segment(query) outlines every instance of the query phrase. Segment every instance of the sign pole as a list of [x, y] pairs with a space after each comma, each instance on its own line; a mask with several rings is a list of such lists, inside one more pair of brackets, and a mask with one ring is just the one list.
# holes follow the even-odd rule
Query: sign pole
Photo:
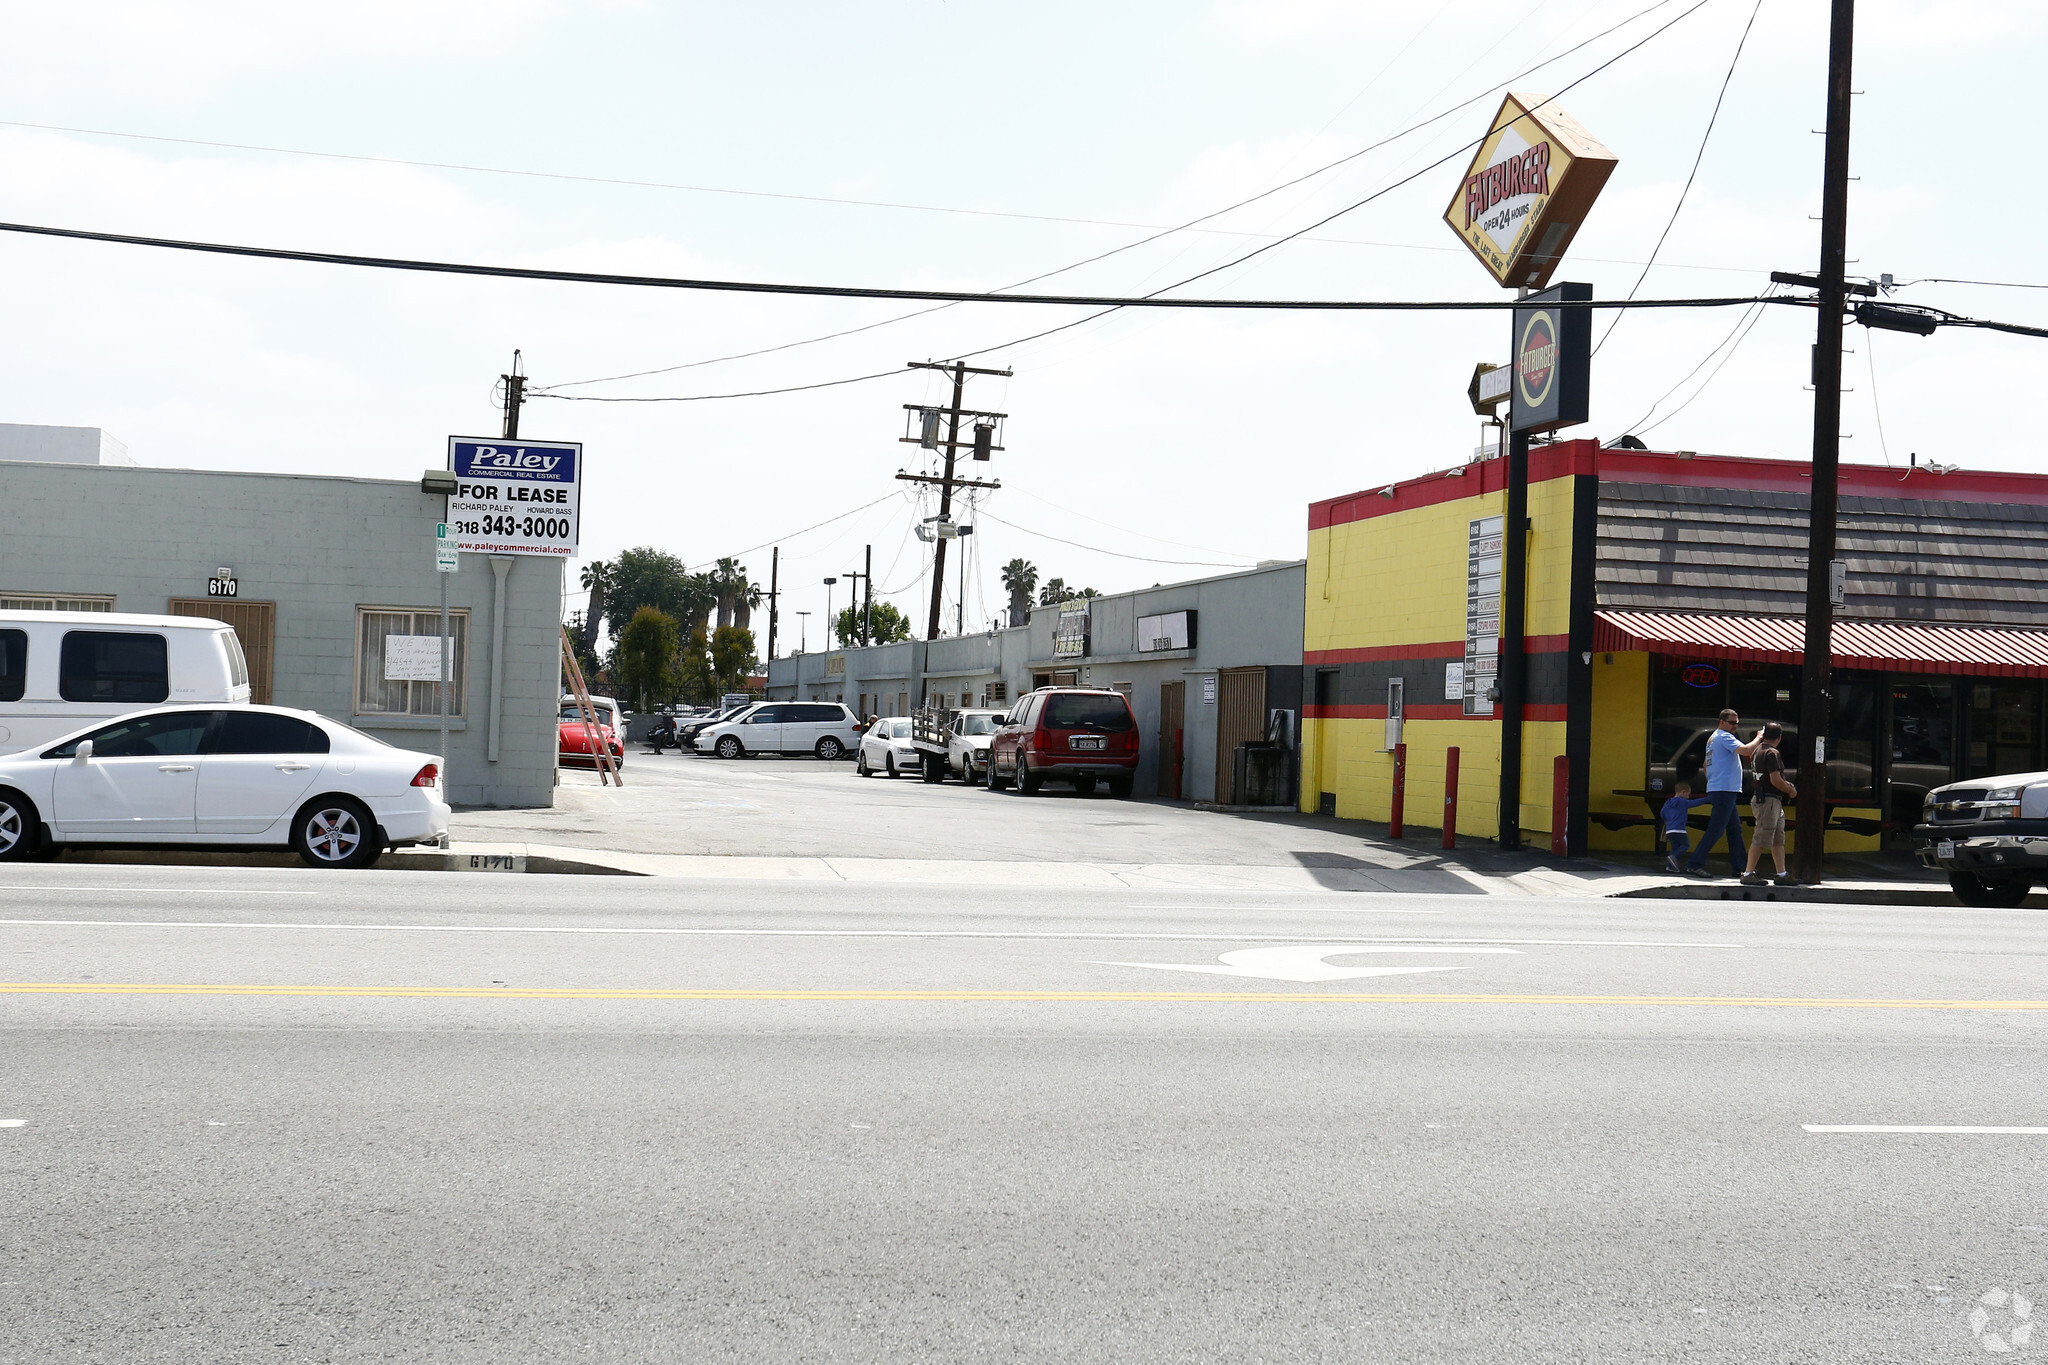
[[1527, 430], [1512, 430], [1507, 443], [1505, 504], [1502, 543], [1502, 584], [1498, 674], [1501, 716], [1498, 846], [1503, 852], [1521, 850], [1521, 792], [1524, 708], [1527, 688], [1525, 641], [1527, 580], [1528, 472], [1530, 440]]
[[436, 564], [439, 593], [440, 662], [438, 687], [440, 782], [444, 800], [452, 806], [451, 766], [449, 752], [450, 693], [452, 685], [452, 650], [448, 596], [448, 579], [460, 560], [448, 535], [448, 525], [444, 522], [437, 527]]

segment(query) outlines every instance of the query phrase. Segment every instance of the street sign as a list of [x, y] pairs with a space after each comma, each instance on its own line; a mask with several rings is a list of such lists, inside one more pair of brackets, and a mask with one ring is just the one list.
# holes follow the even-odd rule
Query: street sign
[[436, 570], [442, 573], [453, 573], [459, 571], [459, 548], [456, 540], [450, 536], [448, 523], [437, 523], [436, 542]]
[[1592, 287], [1585, 284], [1560, 284], [1530, 297], [1514, 311], [1513, 385], [1510, 426], [1515, 433], [1550, 431], [1587, 421], [1588, 408], [1591, 326], [1590, 309], [1558, 307], [1562, 302], [1591, 300]]
[[1466, 394], [1476, 414], [1489, 418], [1494, 417], [1499, 404], [1509, 398], [1511, 393], [1511, 367], [1480, 363], [1475, 368]]
[[577, 443], [450, 437], [449, 466], [457, 478], [457, 491], [448, 498], [447, 523], [460, 552], [571, 558], [577, 551], [582, 447]]
[[1616, 165], [1616, 158], [1572, 117], [1543, 95], [1508, 94], [1443, 218], [1502, 287], [1543, 288]]

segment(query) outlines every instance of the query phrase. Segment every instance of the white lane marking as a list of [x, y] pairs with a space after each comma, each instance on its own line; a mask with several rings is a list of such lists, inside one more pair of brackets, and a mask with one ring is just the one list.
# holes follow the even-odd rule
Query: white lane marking
[[0, 885], [0, 891], [87, 893], [159, 894], [256, 895], [290, 895], [311, 896], [321, 894], [314, 890], [300, 890], [249, 888], [175, 887], [157, 886], [105, 887], [59, 885]]
[[1462, 966], [1339, 967], [1324, 961], [1329, 957], [1370, 954], [1417, 953], [1480, 955], [1517, 955], [1518, 949], [1504, 947], [1400, 946], [1346, 944], [1299, 945], [1238, 950], [1220, 954], [1219, 965], [1117, 962], [1098, 962], [1090, 965], [1110, 965], [1279, 980], [1305, 983], [1459, 970]]
[[22, 1119], [0, 1119], [0, 1128], [17, 1128], [26, 1126], [28, 1120]]
[[[1217, 904], [1213, 903], [1185, 904], [1127, 903], [1118, 908], [1132, 910], [1163, 911], [1230, 911], [1269, 912], [1279, 910], [1295, 910], [1305, 913], [1356, 913], [1435, 916], [1450, 913], [1446, 910], [1403, 908], [1376, 905], [1248, 904]], [[1378, 893], [1349, 893], [1333, 892], [1327, 894], [1333, 898]], [[1276, 896], [1299, 896], [1300, 892], [1272, 892]], [[1227, 894], [1240, 896], [1247, 894], [1239, 889]]]
[[[859, 930], [598, 926], [424, 925], [348, 923], [117, 921], [36, 918], [32, 919], [0, 919], [0, 927], [79, 927], [453, 933], [504, 933], [761, 937], [1019, 939], [1196, 942], [1301, 943], [1301, 934], [1249, 934], [1045, 931]], [[1351, 940], [1370, 943], [1724, 949], [1744, 949], [1747, 944], [1715, 942], [1570, 940], [1403, 936], [1377, 936]]]
[[1803, 1124], [1801, 1128], [1810, 1133], [1859, 1134], [1975, 1134], [2048, 1135], [2048, 1126], [1896, 1125], [1827, 1125]]

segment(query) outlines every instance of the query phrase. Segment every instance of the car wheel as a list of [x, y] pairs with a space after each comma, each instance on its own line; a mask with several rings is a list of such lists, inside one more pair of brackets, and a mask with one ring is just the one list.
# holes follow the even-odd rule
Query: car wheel
[[893, 756], [891, 755], [885, 759], [886, 771], [886, 776], [892, 781], [896, 779], [899, 775]]
[[1003, 791], [1007, 786], [1009, 781], [999, 775], [993, 756], [986, 770], [985, 781], [986, 788], [991, 791]]
[[383, 851], [377, 826], [369, 810], [354, 798], [330, 795], [305, 804], [295, 819], [292, 829], [292, 844], [301, 859], [312, 866], [332, 868], [363, 868], [376, 861]]
[[856, 771], [859, 776], [870, 778], [874, 776], [874, 770], [868, 765], [864, 749], [857, 753], [856, 762]]
[[33, 804], [23, 794], [10, 790], [0, 790], [0, 860], [26, 860], [34, 855], [39, 836], [39, 818]]
[[1991, 878], [1964, 872], [1950, 872], [1949, 881], [1953, 892], [1963, 905], [1978, 908], [2013, 908], [2022, 904], [2031, 888], [2031, 879], [2025, 875]]
[[815, 756], [822, 761], [831, 762], [837, 761], [845, 754], [845, 746], [841, 740], [832, 736], [827, 736], [820, 739], [814, 749]]
[[935, 763], [932, 756], [927, 754], [922, 761], [920, 769], [920, 775], [925, 784], [936, 784], [942, 782], [946, 775], [946, 770]]
[[1030, 771], [1029, 764], [1020, 758], [1017, 776], [1017, 783], [1020, 793], [1026, 795], [1036, 795], [1041, 788], [1043, 777]]
[[1123, 799], [1131, 796], [1134, 783], [1132, 777], [1113, 777], [1108, 780], [1108, 788], [1109, 794], [1112, 798]]
[[735, 735], [721, 736], [716, 745], [716, 753], [720, 758], [729, 760], [741, 757], [745, 751], [741, 742]]
[[1074, 780], [1074, 789], [1080, 796], [1091, 796], [1096, 788], [1096, 779], [1092, 776], [1085, 775]]

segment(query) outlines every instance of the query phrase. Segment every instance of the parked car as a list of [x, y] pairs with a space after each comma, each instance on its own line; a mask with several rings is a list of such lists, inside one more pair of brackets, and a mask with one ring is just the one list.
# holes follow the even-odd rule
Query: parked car
[[912, 720], [911, 743], [921, 756], [923, 775], [927, 782], [940, 782], [955, 773], [967, 784], [980, 784], [985, 778], [990, 744], [1005, 715], [1000, 711], [981, 709], [949, 711], [932, 709], [919, 712]]
[[581, 707], [571, 698], [561, 705], [558, 724], [558, 753], [561, 760], [576, 766], [596, 766], [593, 738], [601, 751], [610, 755], [615, 766], [622, 765], [624, 753], [618, 722], [618, 707], [612, 699], [592, 697], [593, 709], [599, 719], [594, 736], [592, 726]]
[[880, 718], [868, 726], [857, 747], [856, 771], [863, 777], [874, 777], [879, 769], [892, 779], [905, 771], [924, 771], [924, 757], [912, 743], [911, 722], [909, 717]]
[[83, 726], [161, 704], [246, 704], [252, 696], [246, 660], [234, 630], [219, 620], [174, 616], [27, 610], [0, 612], [0, 754], [42, 746]]
[[736, 715], [701, 730], [693, 742], [698, 753], [714, 753], [726, 760], [767, 753], [794, 755], [810, 754], [829, 762], [852, 754], [863, 729], [851, 710], [839, 703], [767, 702], [750, 704]]
[[44, 748], [0, 758], [0, 860], [67, 848], [207, 845], [243, 849], [291, 848], [314, 867], [362, 867], [374, 862], [386, 848], [439, 840], [446, 834], [449, 814], [440, 783], [442, 757], [399, 748], [311, 712], [245, 705], [153, 708], [79, 730]]
[[1918, 856], [1925, 866], [1946, 872], [1954, 895], [1966, 906], [2010, 908], [2021, 904], [2032, 887], [2048, 877], [2048, 771], [1975, 779], [1938, 786], [1926, 795], [1920, 824], [1914, 828]]
[[687, 718], [678, 717], [676, 729], [679, 746], [688, 749], [693, 749], [695, 739], [702, 731], [710, 726], [732, 718], [745, 709], [747, 704], [707, 709]]
[[1081, 794], [1091, 793], [1098, 781], [1106, 781], [1112, 797], [1130, 796], [1140, 752], [1137, 723], [1127, 698], [1119, 692], [1072, 688], [1045, 688], [1024, 695], [991, 740], [985, 780], [990, 790], [1002, 790], [1014, 782], [1022, 793], [1032, 794], [1047, 780], [1068, 782]]

